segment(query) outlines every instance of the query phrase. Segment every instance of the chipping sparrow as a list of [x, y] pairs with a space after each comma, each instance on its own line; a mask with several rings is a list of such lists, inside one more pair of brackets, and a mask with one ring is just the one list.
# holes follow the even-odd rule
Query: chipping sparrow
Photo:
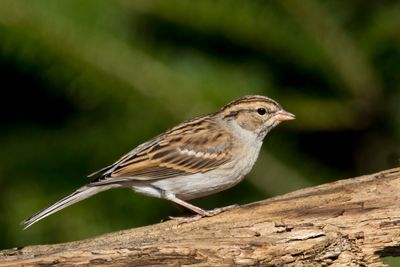
[[90, 175], [96, 177], [93, 181], [47, 208], [39, 212], [22, 222], [25, 229], [40, 220], [64, 208], [105, 190], [121, 187], [128, 187], [141, 194], [166, 199], [197, 213], [198, 217], [214, 215], [224, 210], [224, 208], [206, 211], [185, 201], [219, 192], [229, 188], [240, 182], [251, 169], [257, 158], [264, 138], [268, 132], [282, 121], [295, 119], [294, 115], [283, 110], [279, 104], [273, 100], [263, 96], [244, 96], [228, 104], [217, 112], [186, 121], [158, 136], [138, 146], [114, 163]]

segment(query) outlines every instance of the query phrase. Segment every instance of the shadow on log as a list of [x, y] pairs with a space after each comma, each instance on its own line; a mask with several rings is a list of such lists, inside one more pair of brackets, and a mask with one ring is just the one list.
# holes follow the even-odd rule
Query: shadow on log
[[210, 218], [204, 218], [195, 222], [180, 224], [176, 221], [170, 221], [154, 225], [112, 233], [85, 240], [61, 244], [32, 246], [18, 249], [4, 250], [0, 252], [0, 266], [62, 265], [87, 265], [172, 266], [188, 265], [199, 266], [215, 266], [250, 265], [273, 266], [279, 265], [310, 266], [386, 266], [381, 260], [381, 256], [400, 256], [400, 207], [399, 203], [400, 181], [400, 167], [369, 175], [339, 181], [315, 187], [300, 190], [284, 195], [239, 207]]

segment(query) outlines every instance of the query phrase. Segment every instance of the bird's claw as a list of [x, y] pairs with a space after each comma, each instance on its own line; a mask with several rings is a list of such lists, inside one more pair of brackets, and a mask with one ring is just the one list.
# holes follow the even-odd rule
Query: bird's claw
[[226, 207], [216, 208], [212, 210], [205, 210], [204, 213], [200, 214], [196, 214], [191, 216], [168, 216], [169, 219], [179, 221], [179, 224], [186, 223], [188, 223], [196, 221], [204, 217], [211, 217], [223, 212], [230, 210], [239, 206], [236, 204], [233, 205], [227, 206]]

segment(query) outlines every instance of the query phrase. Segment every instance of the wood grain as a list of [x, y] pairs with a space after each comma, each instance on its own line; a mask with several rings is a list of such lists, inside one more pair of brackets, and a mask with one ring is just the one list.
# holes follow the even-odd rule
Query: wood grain
[[339, 181], [315, 187], [299, 190], [288, 194], [239, 207], [210, 218], [204, 218], [195, 222], [179, 224], [176, 220], [149, 226], [112, 233], [85, 240], [60, 244], [32, 246], [0, 251], [0, 266], [22, 266], [43, 265], [66, 266], [80, 265], [179, 266], [183, 265], [200, 266], [252, 266], [274, 266], [278, 265], [299, 266], [386, 266], [381, 260], [381, 256], [400, 256], [400, 207], [399, 203], [400, 181], [400, 167], [369, 175]]

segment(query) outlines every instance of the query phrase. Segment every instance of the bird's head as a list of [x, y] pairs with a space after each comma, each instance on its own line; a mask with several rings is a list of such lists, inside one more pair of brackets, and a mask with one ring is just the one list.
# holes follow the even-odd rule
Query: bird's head
[[295, 119], [294, 115], [286, 111], [275, 101], [264, 96], [253, 95], [255, 96], [245, 96], [233, 101], [222, 108], [219, 113], [223, 120], [232, 121], [242, 128], [256, 134], [262, 140], [268, 132], [282, 121]]

